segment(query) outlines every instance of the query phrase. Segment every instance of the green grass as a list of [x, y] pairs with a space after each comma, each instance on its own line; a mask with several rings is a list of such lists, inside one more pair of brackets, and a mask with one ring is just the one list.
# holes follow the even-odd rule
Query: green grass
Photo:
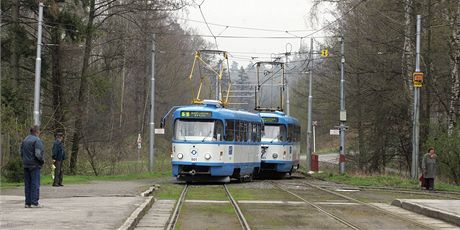
[[222, 214], [235, 215], [235, 212], [233, 208], [234, 207], [229, 204], [208, 204], [204, 205], [194, 205], [193, 207], [193, 211], [197, 211], [199, 212], [211, 214]]
[[297, 198], [285, 192], [278, 189], [264, 189], [246, 188], [234, 187], [230, 187], [229, 189], [233, 197], [237, 200], [290, 200], [294, 201], [298, 200]]
[[[368, 176], [366, 175], [349, 175], [345, 174], [343, 175], [339, 175], [331, 173], [318, 173], [311, 176], [318, 179], [320, 179], [345, 184], [357, 186], [368, 186], [391, 187], [400, 188], [415, 189], [419, 189], [420, 187], [418, 180], [417, 181], [410, 179], [397, 176], [379, 175]], [[460, 191], [460, 186], [437, 182], [435, 180], [435, 187], [437, 190], [454, 191]]]
[[[92, 181], [119, 181], [134, 180], [145, 179], [158, 178], [172, 175], [170, 171], [165, 171], [163, 172], [157, 172], [149, 173], [149, 172], [130, 174], [119, 175], [97, 176], [71, 175], [64, 175], [64, 184], [77, 184], [88, 183]], [[0, 185], [0, 188], [10, 188], [23, 186], [23, 182], [18, 183], [4, 182], [3, 183], [3, 179]], [[50, 175], [46, 175], [42, 174], [40, 179], [42, 185], [51, 185], [53, 181]]]
[[158, 199], [175, 199], [177, 200], [179, 198], [182, 191], [184, 185], [176, 184], [161, 184], [159, 189], [156, 192], [155, 190], [154, 196]]
[[199, 200], [228, 200], [226, 193], [223, 187], [224, 186], [206, 185], [201, 185], [197, 186], [191, 186], [188, 191], [186, 199]]

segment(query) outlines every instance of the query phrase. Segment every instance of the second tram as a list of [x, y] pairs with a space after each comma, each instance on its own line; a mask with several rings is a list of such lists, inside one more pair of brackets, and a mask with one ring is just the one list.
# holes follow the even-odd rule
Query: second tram
[[261, 140], [261, 145], [260, 149], [261, 153], [261, 172], [286, 174], [284, 173], [291, 173], [299, 168], [300, 154], [300, 145], [301, 129], [298, 120], [290, 116], [286, 116], [283, 112], [275, 111], [277, 112], [262, 112], [258, 114], [263, 118], [264, 126], [264, 131]]

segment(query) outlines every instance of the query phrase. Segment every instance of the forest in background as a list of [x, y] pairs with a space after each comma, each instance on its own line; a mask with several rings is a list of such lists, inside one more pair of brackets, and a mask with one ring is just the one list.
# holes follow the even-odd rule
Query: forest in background
[[[426, 75], [422, 91], [420, 120], [421, 134], [421, 155], [432, 145], [438, 150], [441, 175], [449, 182], [460, 184], [460, 137], [458, 124], [460, 116], [460, 2], [453, 0], [347, 0], [333, 3], [329, 1], [316, 1], [313, 9], [305, 9], [308, 26], [317, 23], [316, 16], [323, 3], [331, 5], [330, 12], [337, 20], [323, 27], [329, 38], [315, 38], [313, 60], [308, 60], [308, 38], [304, 38], [304, 47], [291, 57], [287, 68], [291, 93], [291, 114], [301, 120], [303, 133], [306, 134], [306, 117], [308, 92], [307, 69], [313, 63], [313, 120], [318, 120], [317, 135], [318, 148], [331, 152], [338, 152], [338, 138], [329, 136], [329, 130], [338, 124], [340, 67], [338, 36], [343, 32], [345, 43], [345, 87], [347, 118], [347, 167], [367, 173], [383, 173], [387, 167], [405, 172], [409, 170], [412, 151], [412, 112], [413, 96], [411, 79], [415, 64], [415, 15], [422, 14], [422, 36], [421, 69]], [[147, 1], [143, 0], [88, 0], [62, 1], [46, 0], [45, 4], [43, 33], [41, 99], [43, 139], [46, 143], [47, 165], [51, 162], [50, 150], [54, 132], [64, 132], [68, 159], [66, 167], [67, 173], [101, 175], [147, 171], [146, 161], [137, 163], [137, 134], [143, 137], [141, 159], [146, 160], [148, 155], [149, 86], [152, 34], [156, 34], [156, 51], [155, 123], [160, 125], [160, 119], [172, 106], [189, 104], [191, 99], [189, 77], [195, 50], [214, 48], [211, 44], [183, 25], [178, 24], [175, 16], [194, 3], [184, 0]], [[2, 170], [17, 161], [19, 144], [27, 134], [32, 121], [37, 18], [38, 5], [36, 0], [2, 0], [1, 5], [2, 14], [1, 53], [1, 74]], [[247, 92], [242, 96], [250, 96], [251, 86], [243, 86], [255, 82], [253, 65], [241, 66], [230, 58], [230, 74], [233, 82], [240, 85], [240, 90]], [[170, 133], [156, 136], [157, 151], [155, 171], [170, 170]], [[235, 108], [253, 110], [254, 98], [244, 97], [238, 101], [246, 103]], [[321, 49], [329, 49], [330, 56], [322, 59], [317, 53]]]

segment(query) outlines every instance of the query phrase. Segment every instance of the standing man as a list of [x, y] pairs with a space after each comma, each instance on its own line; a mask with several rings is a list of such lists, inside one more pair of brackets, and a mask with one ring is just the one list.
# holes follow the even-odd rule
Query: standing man
[[39, 204], [40, 176], [40, 170], [44, 162], [44, 145], [42, 141], [39, 137], [40, 133], [40, 130], [38, 126], [33, 126], [30, 130], [30, 134], [25, 138], [21, 144], [21, 148], [20, 152], [23, 163], [24, 173], [25, 195], [25, 208], [39, 208], [44, 207]]
[[62, 182], [63, 178], [62, 167], [62, 163], [66, 158], [64, 149], [62, 141], [63, 139], [63, 134], [58, 132], [55, 136], [56, 139], [53, 145], [52, 150], [52, 157], [55, 168], [54, 175], [54, 181], [52, 186], [56, 187], [63, 186]]
[[436, 173], [436, 158], [437, 156], [433, 147], [432, 147], [428, 149], [428, 153], [426, 153], [423, 157], [422, 163], [422, 167], [423, 175], [425, 179], [425, 186], [427, 190], [435, 191], [434, 190], [434, 180]]

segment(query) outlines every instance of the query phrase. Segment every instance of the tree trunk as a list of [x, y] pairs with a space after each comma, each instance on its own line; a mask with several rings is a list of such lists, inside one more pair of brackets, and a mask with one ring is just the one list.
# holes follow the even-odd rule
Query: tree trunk
[[413, 33], [413, 0], [404, 0], [404, 15], [405, 19], [404, 28], [404, 39], [402, 59], [402, 70], [401, 72], [403, 80], [405, 84], [405, 93], [407, 101], [410, 105], [413, 99], [412, 90], [413, 92], [412, 77], [414, 61], [413, 41], [412, 39]]
[[60, 28], [56, 26], [52, 28], [51, 35], [51, 42], [53, 45], [51, 48], [52, 75], [52, 82], [53, 106], [54, 128], [54, 132], [64, 132], [64, 114], [63, 107], [64, 103], [63, 94], [63, 79], [61, 67], [60, 62], [60, 51], [61, 49]]
[[458, 111], [460, 94], [460, 79], [459, 75], [460, 55], [460, 2], [458, 1], [456, 5], [456, 10], [455, 15], [450, 16], [450, 22], [452, 30], [452, 34], [449, 41], [451, 49], [450, 60], [450, 65], [451, 87], [449, 108], [448, 117], [448, 134], [451, 135], [456, 126], [457, 122]]
[[422, 107], [421, 118], [420, 116], [421, 121], [420, 123], [421, 127], [420, 131], [421, 131], [420, 135], [421, 143], [423, 144], [427, 141], [429, 134], [431, 121], [430, 116], [431, 118], [431, 91], [433, 79], [432, 72], [432, 62], [431, 57], [432, 49], [431, 51], [432, 35], [432, 31], [431, 27], [432, 23], [432, 0], [427, 0], [427, 8], [428, 14], [426, 18], [427, 38], [427, 47], [425, 53], [425, 70], [426, 74], [424, 78], [424, 84], [425, 86], [422, 91], [421, 103]]
[[72, 174], [76, 174], [79, 146], [80, 142], [83, 137], [82, 133], [84, 112], [86, 107], [87, 101], [86, 97], [88, 85], [88, 77], [89, 61], [92, 48], [93, 30], [93, 25], [95, 17], [95, 0], [90, 0], [88, 21], [86, 27], [86, 37], [84, 54], [83, 59], [81, 75], [78, 99], [76, 107], [75, 126], [74, 134], [72, 139], [72, 143], [70, 163], [70, 169]]
[[13, 70], [13, 75], [14, 79], [10, 82], [12, 82], [12, 87], [17, 88], [17, 83], [19, 79], [19, 55], [18, 44], [19, 40], [17, 34], [18, 36], [19, 28], [19, 23], [20, 5], [19, 1], [13, 1], [12, 18], [14, 31], [13, 32], [11, 47], [11, 66]]

